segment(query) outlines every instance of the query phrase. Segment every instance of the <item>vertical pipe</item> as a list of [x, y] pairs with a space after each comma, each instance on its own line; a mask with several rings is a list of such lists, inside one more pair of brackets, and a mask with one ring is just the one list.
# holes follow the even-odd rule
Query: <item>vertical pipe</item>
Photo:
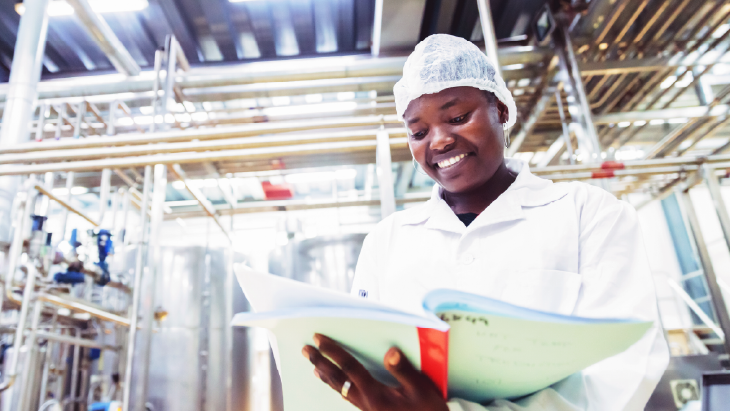
[[707, 185], [724, 235], [724, 239], [729, 250], [730, 250], [730, 219], [724, 199], [722, 197], [720, 186], [717, 178], [715, 174], [715, 170], [712, 166], [705, 164], [703, 167], [704, 180]]
[[27, 267], [28, 273], [26, 283], [26, 291], [23, 295], [16, 330], [14, 337], [14, 354], [7, 374], [4, 378], [2, 385], [0, 385], [0, 391], [3, 391], [11, 386], [14, 382], [17, 376], [18, 363], [19, 363], [20, 350], [23, 344], [23, 338], [28, 311], [32, 294], [35, 287], [35, 283], [37, 271], [34, 265], [30, 263]]
[[[21, 256], [26, 226], [30, 220], [30, 216], [34, 207], [34, 201], [36, 194], [36, 190], [32, 188], [35, 179], [30, 179], [28, 183], [29, 188], [26, 193], [23, 211], [22, 215], [19, 215], [19, 220], [16, 225], [12, 242], [8, 254], [8, 264], [5, 279], [5, 291], [4, 296], [12, 301], [16, 301], [16, 297], [12, 293], [12, 285], [20, 256]], [[2, 300], [0, 300], [0, 307], [2, 304]]]
[[[722, 290], [719, 288], [715, 272], [699, 224], [695, 209], [688, 191], [682, 190], [681, 195], [682, 203], [689, 223], [689, 227], [695, 242], [710, 293], [712, 304], [713, 304], [719, 325], [726, 336], [730, 336], [730, 317], [722, 294]], [[723, 345], [726, 352], [730, 353], [730, 338], [724, 338]]]
[[[72, 170], [66, 173], [66, 195], [64, 199], [67, 203], [70, 203], [71, 197], [71, 191], [73, 187], [75, 174]], [[62, 213], [61, 226], [59, 232], [57, 244], [65, 239], [65, 234], [68, 218], [69, 210], [63, 207]]]
[[83, 122], [84, 117], [86, 113], [86, 102], [80, 102], [77, 107], [77, 114], [76, 121], [74, 129], [74, 138], [78, 139], [81, 135], [81, 130]]
[[[158, 110], [160, 79], [160, 74], [162, 62], [164, 55], [161, 50], [155, 50], [154, 72], [155, 76], [153, 86], [153, 95], [151, 104], [153, 109], [152, 114], [153, 122], [152, 120], [150, 131], [154, 133], [156, 130], [156, 121]], [[163, 122], [164, 120], [164, 114], [163, 116]]]
[[497, 43], [491, 11], [490, 5], [488, 0], [477, 0], [478, 7], [485, 45], [485, 51], [487, 56], [494, 64], [497, 74], [501, 77], [502, 75], [498, 58]]
[[117, 213], [119, 206], [119, 200], [121, 189], [120, 192], [112, 191], [111, 196], [111, 221], [109, 225], [109, 229], [113, 235], [117, 233]]
[[132, 309], [130, 315], [130, 325], [127, 346], [127, 351], [123, 390], [123, 399], [122, 403], [123, 411], [129, 411], [130, 409], [133, 364], [139, 315], [140, 298], [142, 283], [142, 278], [144, 258], [144, 252], [147, 247], [147, 236], [148, 226], [147, 211], [149, 199], [149, 195], [152, 183], [152, 166], [145, 166], [142, 200], [142, 204], [140, 212], [141, 226], [141, 231], [137, 246], [137, 251], [135, 267], [135, 274], [132, 301]]
[[41, 142], [43, 140], [44, 134], [45, 121], [46, 117], [45, 115], [48, 105], [45, 103], [39, 107], [39, 113], [36, 131], [35, 139], [37, 142]]
[[174, 37], [170, 37], [168, 42], [167, 59], [167, 68], [162, 108], [163, 122], [165, 124], [165, 128], [169, 128], [164, 118], [168, 112], [172, 111], [170, 107], [174, 106], [175, 98], [173, 90], [175, 80], [176, 64], [176, 42], [174, 41]]
[[[64, 404], [64, 410], [69, 403], [73, 404], [72, 405], [71, 409], [76, 410], [75, 405], [78, 399], [77, 397], [78, 383], [79, 377], [78, 379], [80, 361], [81, 349], [80, 345], [74, 345], [72, 367], [71, 373], [70, 392], [68, 400], [68, 403]], [[75, 337], [80, 339], [80, 329], [76, 328], [75, 331]]]
[[[46, 9], [50, 0], [27, 0], [24, 4], [26, 13], [21, 17], [14, 49], [15, 53], [12, 61], [5, 104], [0, 132], [0, 146], [5, 147], [12, 146], [30, 140], [29, 125], [33, 114], [35, 101], [37, 96], [36, 89], [40, 77], [45, 46], [48, 22]], [[12, 208], [13, 201], [21, 183], [21, 178], [17, 176], [2, 176], [0, 180], [0, 242], [9, 242], [11, 234], [9, 212]]]
[[118, 101], [112, 101], [109, 106], [109, 121], [107, 127], [107, 135], [112, 136], [116, 134], [116, 113], [119, 104]]
[[[49, 209], [50, 205], [50, 199], [46, 196], [40, 196], [41, 202], [36, 207], [38, 211], [38, 215], [48, 216]], [[55, 177], [53, 172], [46, 172], [44, 176], [44, 183], [43, 185], [46, 190], [52, 191], [54, 183], [54, 177]]]
[[61, 103], [60, 107], [56, 107], [57, 113], [58, 111], [58, 117], [56, 126], [55, 135], [54, 136], [55, 140], [59, 140], [61, 138], [63, 122], [66, 115], [66, 108], [65, 104]]
[[374, 57], [378, 57], [380, 52], [381, 45], [382, 27], [383, 5], [383, 0], [375, 0], [375, 13], [373, 29], [373, 37], [371, 49], [371, 55]]
[[565, 140], [566, 148], [568, 152], [570, 164], [575, 164], [575, 161], [570, 133], [567, 125], [562, 102], [561, 93], [558, 87], [555, 92], [555, 95], [560, 117], [561, 121], [562, 131], [563, 137]]
[[[233, 342], [233, 327], [225, 327], [225, 337], [226, 341], [225, 348], [225, 354], [223, 357], [223, 365], [225, 378], [226, 394], [226, 402], [225, 411], [233, 411]], [[232, 320], [234, 314], [233, 309], [234, 298], [233, 297], [233, 291], [235, 287], [233, 268], [234, 260], [234, 248], [232, 243], [228, 248], [226, 266], [225, 299], [226, 321]], [[233, 215], [231, 215], [230, 233], [234, 233], [233, 220]]]
[[378, 176], [380, 191], [381, 213], [381, 220], [395, 212], [394, 181], [393, 183], [392, 166], [390, 144], [390, 138], [388, 133], [382, 125], [376, 136], [377, 141], [376, 148], [376, 157], [378, 169]]
[[558, 47], [561, 47], [561, 67], [568, 72], [564, 73], [568, 77], [570, 84], [570, 89], [573, 93], [580, 107], [581, 115], [581, 123], [585, 132], [585, 136], [578, 135], [579, 143], [589, 156], [591, 161], [596, 162], [600, 160], [601, 149], [596, 130], [592, 118], [592, 113], [589, 102], [582, 79], [570, 36], [568, 28], [564, 26], [560, 26], [556, 28], [554, 36], [560, 37]]
[[[43, 301], [35, 300], [34, 309], [31, 324], [31, 329], [26, 342], [26, 354], [24, 359], [21, 382], [19, 389], [19, 393], [18, 411], [30, 411], [32, 401], [29, 399], [32, 394], [31, 371], [35, 357], [33, 352], [36, 348], [36, 335], [40, 322], [43, 305]], [[28, 290], [26, 286], [25, 293], [29, 293], [33, 294], [34, 290]]]
[[100, 191], [100, 208], [98, 220], [99, 224], [103, 229], [104, 223], [104, 218], [108, 205], [110, 190], [111, 173], [111, 169], [107, 168], [102, 170], [101, 178]]
[[[55, 343], [51, 340], [47, 340], [46, 346], [46, 350], [43, 356], [43, 370], [41, 380], [40, 392], [39, 397], [39, 404], [43, 404], [46, 400], [47, 394], [48, 378], [50, 370], [50, 364], [53, 358], [53, 349]], [[52, 318], [52, 332], [56, 332], [57, 328], [57, 319], [58, 315], [55, 311]]]
[[154, 303], [154, 299], [156, 291], [156, 278], [161, 266], [160, 233], [163, 220], [163, 207], [165, 199], [167, 182], [167, 167], [161, 163], [154, 166], [154, 184], [150, 223], [148, 270], [150, 277], [147, 283], [147, 289], [143, 303], [144, 313], [141, 339], [143, 344], [139, 349], [141, 360], [139, 375], [139, 383], [134, 410], [144, 410], [147, 394], [152, 334]]

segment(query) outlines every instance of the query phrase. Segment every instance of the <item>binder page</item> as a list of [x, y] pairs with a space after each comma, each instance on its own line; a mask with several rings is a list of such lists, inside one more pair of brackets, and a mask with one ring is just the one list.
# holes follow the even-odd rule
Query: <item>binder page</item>
[[622, 352], [641, 338], [652, 323], [631, 322], [609, 323], [564, 323], [537, 321], [457, 310], [439, 312], [440, 318], [450, 324], [449, 357], [449, 396], [482, 403], [498, 398], [516, 398], [538, 391], [601, 360]]
[[339, 317], [300, 317], [278, 318], [271, 316], [257, 318], [238, 314], [233, 324], [263, 327], [272, 331], [276, 337], [280, 359], [280, 370], [284, 395], [284, 411], [353, 411], [358, 410], [327, 385], [313, 375], [314, 366], [300, 353], [305, 344], [313, 345], [312, 336], [316, 332], [326, 335], [340, 342], [380, 380], [387, 383], [395, 382], [382, 365], [384, 355], [391, 346], [398, 346], [415, 366], [420, 368], [420, 352], [417, 328], [411, 325], [385, 321]]

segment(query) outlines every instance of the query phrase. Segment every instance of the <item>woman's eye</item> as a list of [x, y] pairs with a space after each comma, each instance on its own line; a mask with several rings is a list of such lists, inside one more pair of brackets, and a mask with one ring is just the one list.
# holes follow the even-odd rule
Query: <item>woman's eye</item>
[[467, 114], [464, 114], [464, 115], [454, 118], [450, 120], [450, 123], [455, 124], [455, 123], [459, 123], [463, 122], [466, 118]]
[[412, 133], [411, 135], [413, 138], [418, 139], [419, 139], [425, 136], [425, 132], [423, 131], [418, 131], [420, 132]]

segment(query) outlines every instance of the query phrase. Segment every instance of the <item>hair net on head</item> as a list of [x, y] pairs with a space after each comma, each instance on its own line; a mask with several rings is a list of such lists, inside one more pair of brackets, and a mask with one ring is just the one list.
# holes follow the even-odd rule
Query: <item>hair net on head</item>
[[467, 86], [491, 92], [507, 106], [509, 116], [505, 128], [513, 127], [516, 120], [516, 107], [512, 96], [501, 77], [496, 72], [494, 66], [480, 49], [472, 43], [462, 38], [444, 34], [435, 34], [428, 37], [418, 44], [404, 65], [403, 76], [394, 86], [394, 92], [398, 117], [401, 121], [410, 102], [425, 94], [437, 93], [448, 88]]

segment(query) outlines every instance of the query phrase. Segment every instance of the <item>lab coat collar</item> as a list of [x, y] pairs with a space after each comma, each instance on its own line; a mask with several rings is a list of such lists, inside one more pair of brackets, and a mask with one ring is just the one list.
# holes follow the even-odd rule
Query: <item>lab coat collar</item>
[[443, 189], [438, 185], [434, 186], [431, 198], [422, 206], [412, 210], [404, 216], [403, 224], [419, 224], [426, 221], [425, 227], [435, 229], [453, 232], [462, 234], [484, 226], [524, 218], [524, 208], [542, 206], [558, 200], [568, 194], [567, 189], [562, 185], [555, 184], [551, 181], [537, 177], [530, 172], [528, 164], [520, 160], [507, 158], [506, 163], [507, 168], [514, 172], [518, 173], [514, 183], [466, 228], [443, 199]]

